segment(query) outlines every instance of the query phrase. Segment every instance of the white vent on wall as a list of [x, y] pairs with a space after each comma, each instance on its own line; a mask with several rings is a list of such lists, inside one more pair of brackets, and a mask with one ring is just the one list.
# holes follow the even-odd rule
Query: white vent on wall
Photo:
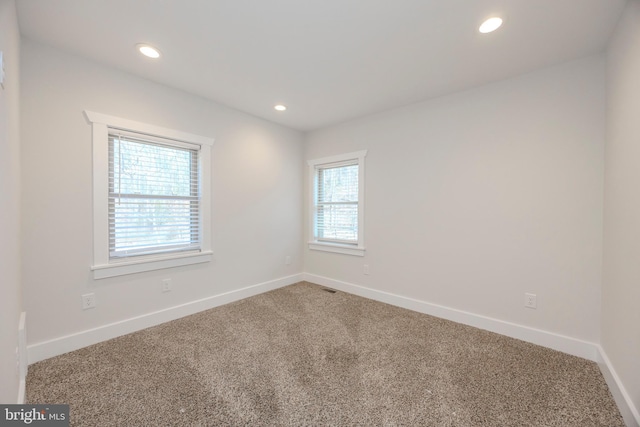
[[0, 51], [0, 86], [3, 90], [4, 89], [4, 85], [5, 73], [4, 68], [3, 53], [4, 52]]
[[26, 379], [28, 368], [27, 343], [26, 318], [26, 312], [22, 312], [20, 316], [18, 332], [18, 351], [17, 358], [20, 382], [18, 398], [18, 404], [24, 404], [26, 396]]

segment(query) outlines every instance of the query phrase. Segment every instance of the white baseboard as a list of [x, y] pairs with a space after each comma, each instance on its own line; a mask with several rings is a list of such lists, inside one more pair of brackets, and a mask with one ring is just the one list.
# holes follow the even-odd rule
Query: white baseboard
[[18, 393], [17, 404], [25, 404], [26, 402], [26, 379], [22, 379], [19, 383], [19, 388]]
[[605, 379], [623, 417], [625, 422], [628, 427], [640, 427], [640, 412], [635, 406], [615, 370], [604, 350], [601, 346], [598, 345], [599, 357], [598, 363], [601, 371]]
[[46, 341], [32, 344], [28, 346], [28, 363], [33, 363], [120, 336], [216, 307], [282, 287], [296, 283], [303, 280], [302, 273], [250, 286], [240, 289], [194, 301], [120, 321]]
[[312, 274], [304, 273], [304, 280], [313, 283], [334, 288], [338, 290], [411, 310], [475, 327], [532, 343], [597, 362], [598, 358], [598, 349], [597, 344], [541, 330], [459, 310], [373, 289]]
[[19, 381], [19, 386], [17, 402], [19, 404], [24, 404], [26, 400], [26, 379], [28, 366], [27, 343], [26, 312], [21, 312], [18, 331], [18, 359]]

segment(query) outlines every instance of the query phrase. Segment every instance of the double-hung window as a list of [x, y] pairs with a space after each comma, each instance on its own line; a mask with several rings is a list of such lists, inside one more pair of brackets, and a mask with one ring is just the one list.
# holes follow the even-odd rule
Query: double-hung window
[[309, 244], [310, 249], [328, 251], [360, 256], [364, 255], [363, 217], [364, 211], [364, 160], [366, 151], [352, 153], [309, 161], [311, 191], [310, 224], [311, 234]]
[[147, 255], [186, 251], [199, 251], [201, 247], [200, 226], [199, 161], [199, 146], [180, 144], [176, 141], [150, 137], [146, 135], [124, 132], [114, 129], [109, 133], [109, 256], [111, 260]]
[[210, 212], [210, 154], [212, 139], [177, 131], [86, 111], [86, 116], [93, 125], [94, 251], [93, 278], [101, 278], [204, 262], [211, 260], [210, 234], [209, 230]]

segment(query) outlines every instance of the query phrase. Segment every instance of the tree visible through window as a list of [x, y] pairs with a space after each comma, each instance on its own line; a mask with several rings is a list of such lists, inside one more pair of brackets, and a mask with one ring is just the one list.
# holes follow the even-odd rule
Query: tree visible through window
[[200, 243], [199, 216], [198, 149], [160, 143], [114, 133], [109, 135], [109, 258], [115, 258], [178, 251], [199, 249]]

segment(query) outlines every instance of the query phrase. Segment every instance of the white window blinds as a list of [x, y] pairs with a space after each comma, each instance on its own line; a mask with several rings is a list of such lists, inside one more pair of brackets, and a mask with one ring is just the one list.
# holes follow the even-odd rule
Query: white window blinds
[[358, 241], [359, 177], [358, 160], [316, 166], [316, 199], [315, 203], [316, 233], [317, 241], [331, 242], [357, 245]]
[[201, 243], [199, 177], [199, 146], [137, 134], [109, 129], [109, 258], [114, 258], [182, 251], [200, 250]]

